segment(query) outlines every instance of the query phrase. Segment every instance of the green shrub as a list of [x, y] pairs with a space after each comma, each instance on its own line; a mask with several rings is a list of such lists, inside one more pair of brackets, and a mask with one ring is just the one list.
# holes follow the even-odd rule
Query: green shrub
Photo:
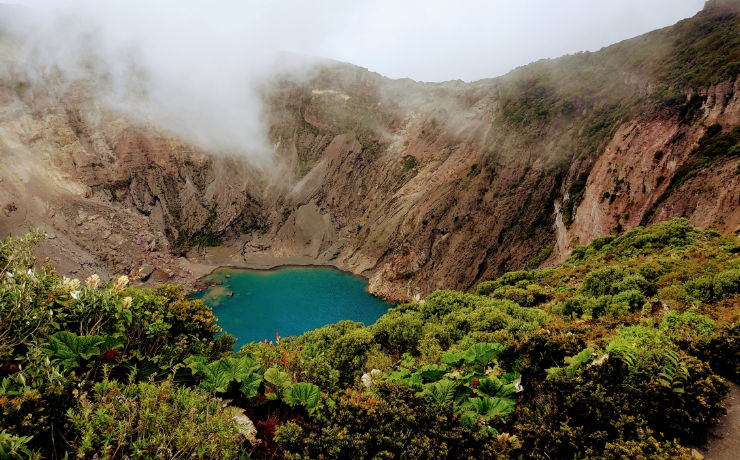
[[697, 356], [710, 364], [713, 370], [724, 377], [729, 379], [738, 385], [740, 382], [740, 323], [736, 323], [724, 327], [714, 335], [706, 346], [700, 347], [696, 350]]
[[693, 310], [688, 310], [680, 314], [673, 311], [666, 314], [661, 324], [662, 327], [675, 334], [679, 332], [706, 339], [711, 338], [715, 330], [715, 323], [712, 319]]
[[[433, 406], [428, 404], [425, 398], [417, 396], [414, 390], [408, 387], [382, 382], [377, 385], [372, 393], [361, 394], [355, 391], [350, 391], [338, 398], [336, 404], [326, 409], [323, 417], [307, 421], [302, 421], [284, 430], [279, 429], [279, 450], [276, 455], [282, 458], [414, 458], [493, 458], [505, 455], [520, 444], [515, 437], [501, 438], [494, 433], [472, 431], [463, 427], [449, 405]], [[299, 432], [312, 434], [298, 437]]]
[[235, 408], [226, 407], [222, 401], [202, 391], [176, 386], [169, 380], [157, 384], [143, 383], [123, 384], [113, 381], [105, 380], [95, 385], [89, 397], [82, 396], [78, 407], [69, 411], [68, 415], [74, 426], [75, 436], [71, 441], [71, 449], [78, 458], [164, 457], [171, 458], [231, 458], [246, 457], [244, 446], [245, 438], [234, 419], [238, 412]]
[[[2, 428], [12, 435], [27, 439], [26, 445], [32, 451], [41, 453], [41, 458], [51, 458], [54, 452], [61, 448], [54, 442], [60, 439], [69, 438], [72, 427], [67, 417], [67, 410], [74, 407], [80, 402], [76, 396], [82, 383], [77, 376], [69, 376], [63, 379], [46, 379], [36, 383], [37, 389], [17, 387], [13, 384], [6, 387], [5, 383], [10, 383], [7, 377], [3, 379], [3, 387], [0, 393], [0, 419], [2, 423]], [[28, 385], [33, 385], [31, 375], [27, 379]], [[44, 366], [43, 361], [39, 367]], [[31, 372], [27, 368], [26, 373]]]
[[329, 349], [337, 339], [353, 330], [363, 328], [363, 323], [345, 320], [334, 324], [327, 325], [311, 331], [306, 332], [297, 338], [297, 343], [304, 346], [304, 354], [309, 357], [317, 356], [329, 350]]
[[[631, 370], [625, 372], [625, 364], [615, 348], [590, 363], [588, 350], [584, 350], [582, 358], [574, 357], [573, 363], [578, 363], [576, 372], [556, 371], [551, 372], [552, 377], [539, 389], [541, 396], [532, 400], [523, 408], [516, 424], [516, 432], [522, 436], [525, 456], [540, 458], [564, 458], [568, 457], [601, 458], [607, 450], [630, 452], [638, 458], [669, 458], [686, 452], [674, 443], [701, 443], [706, 435], [706, 429], [724, 413], [722, 401], [728, 390], [727, 385], [709, 369], [707, 365], [691, 357], [682, 358], [686, 379], [679, 393], [663, 384], [658, 376], [665, 368], [665, 351], [660, 344], [640, 344], [639, 358], [632, 362]], [[645, 347], [653, 348], [652, 359], [645, 360]]]
[[735, 268], [723, 271], [714, 278], [713, 285], [713, 294], [719, 299], [730, 296], [740, 294], [740, 269]]
[[362, 328], [351, 332], [337, 339], [327, 353], [327, 360], [340, 374], [340, 382], [347, 384], [352, 383], [362, 372], [367, 354], [376, 347], [373, 334], [370, 330]]
[[131, 291], [133, 320], [132, 325], [126, 329], [127, 343], [135, 345], [148, 355], [163, 354], [181, 359], [190, 354], [204, 353], [214, 340], [214, 335], [221, 331], [216, 324], [216, 319], [211, 310], [200, 300], [189, 300], [183, 297], [183, 286], [162, 285], [151, 289], [139, 289]]
[[502, 286], [489, 295], [494, 298], [505, 299], [511, 300], [524, 307], [531, 307], [546, 302], [549, 298], [546, 292], [538, 285], [534, 284], [530, 284], [523, 288], [508, 286]]
[[630, 290], [635, 290], [647, 296], [654, 295], [657, 291], [657, 290], [654, 284], [649, 282], [640, 274], [631, 274], [626, 276], [612, 286], [612, 294], [619, 292]]
[[597, 318], [605, 314], [611, 301], [611, 296], [606, 295], [597, 297], [597, 298], [576, 294], [557, 304], [553, 307], [552, 311], [567, 317], [584, 317]]
[[[495, 290], [505, 286], [512, 286], [523, 287], [537, 282], [542, 280], [547, 276], [552, 273], [552, 269], [536, 269], [532, 270], [524, 270], [508, 272], [495, 280], [491, 281], [486, 281], [479, 284], [476, 291], [476, 295], [489, 295], [495, 291]], [[518, 285], [522, 282], [525, 282], [523, 286]]]
[[409, 155], [404, 158], [403, 165], [403, 169], [404, 171], [408, 171], [413, 169], [417, 166], [417, 162], [415, 157]]
[[[31, 269], [35, 261], [32, 248], [44, 237], [40, 232], [31, 232], [25, 236], [17, 238], [10, 236], [0, 241], [0, 318], [0, 358], [4, 358], [13, 354], [13, 349], [33, 339], [34, 335], [42, 335], [50, 333], [55, 329], [51, 302], [47, 300], [61, 294], [58, 287], [59, 281], [49, 266], [37, 272]], [[66, 292], [62, 301], [66, 301], [69, 296]]]
[[390, 311], [384, 315], [380, 317], [372, 328], [378, 343], [385, 349], [393, 353], [397, 353], [406, 350], [415, 350], [422, 336], [422, 330], [424, 326], [424, 321], [422, 318], [422, 314], [416, 311], [407, 311], [402, 313], [398, 311]]
[[669, 271], [669, 268], [665, 266], [666, 265], [655, 261], [651, 261], [640, 265], [638, 271], [641, 276], [646, 280], [652, 283], [656, 282], [658, 279]]
[[334, 391], [339, 381], [340, 371], [332, 367], [325, 355], [320, 355], [306, 360], [304, 368], [305, 378], [308, 382], [313, 383], [326, 392]]
[[461, 294], [460, 292], [449, 290], [439, 290], [430, 294], [424, 299], [424, 303], [420, 305], [419, 310], [422, 315], [427, 318], [434, 316], [441, 317], [461, 309], [474, 307], [478, 300], [475, 296]]
[[624, 260], [637, 255], [654, 253], [667, 248], [675, 250], [686, 248], [697, 242], [703, 233], [692, 227], [687, 218], [677, 218], [672, 220], [658, 223], [648, 227], [636, 227], [617, 237], [605, 241], [600, 239], [587, 246], [580, 246], [574, 250], [566, 264], [574, 264], [583, 263], [587, 258], [602, 257], [608, 254], [619, 260]]
[[[233, 337], [220, 333], [209, 307], [184, 298], [180, 287], [162, 286], [151, 289], [128, 288], [125, 277], [108, 286], [58, 277], [50, 266], [31, 271], [28, 247], [14, 239], [0, 242], [0, 258], [14, 261], [0, 277], [0, 308], [5, 314], [0, 331], [0, 419], [10, 443], [23, 438], [28, 449], [50, 458], [67, 452], [80, 457], [163, 457], [180, 452], [187, 457], [230, 457], [248, 453], [255, 432], [242, 432], [251, 424], [215, 396], [227, 397], [254, 419], [261, 442], [252, 449], [255, 457], [334, 458], [350, 455], [382, 458], [431, 455], [456, 458], [618, 456], [657, 458], [687, 453], [678, 443], [702, 443], [705, 429], [719, 417], [727, 387], [713, 371], [737, 380], [740, 337], [732, 296], [737, 295], [737, 239], [688, 229], [679, 221], [636, 230], [626, 235], [599, 239], [581, 251], [582, 260], [551, 269], [512, 272], [478, 286], [479, 295], [448, 290], [432, 292], [424, 301], [394, 306], [370, 328], [348, 320], [281, 341], [252, 343], [233, 355]], [[566, 316], [551, 322], [546, 310]], [[643, 315], [620, 315], [643, 307]], [[666, 306], [677, 309], [663, 315]], [[569, 321], [575, 316], [589, 321]]]
[[35, 262], [35, 257], [33, 251], [34, 246], [44, 238], [44, 233], [38, 230], [31, 230], [26, 235], [19, 237], [14, 237], [10, 235], [5, 238], [0, 240], [0, 277], [5, 278], [8, 273], [13, 274], [18, 271], [24, 271], [32, 267]]
[[28, 446], [29, 441], [31, 441], [32, 437], [24, 436], [18, 436], [8, 433], [4, 429], [0, 433], [0, 458], [7, 459], [20, 459], [22, 458], [37, 459], [41, 458], [39, 454], [31, 450]]
[[587, 295], [596, 296], [614, 294], [616, 289], [616, 285], [624, 279], [629, 273], [626, 269], [620, 266], [608, 266], [589, 272], [584, 278], [582, 287], [582, 291]]
[[640, 310], [645, 302], [645, 298], [639, 290], [632, 289], [620, 292], [613, 296], [608, 308], [607, 307], [607, 312], [613, 315], [619, 315], [627, 313], [632, 313]]
[[643, 326], [628, 326], [620, 329], [618, 334], [608, 344], [605, 348], [612, 358], [622, 361], [632, 374], [646, 364], [661, 362], [666, 351], [676, 351], [677, 347], [664, 331], [658, 328]]
[[688, 280], [684, 285], [685, 290], [689, 296], [695, 300], [706, 301], [710, 301], [714, 296], [714, 280], [709, 275]]

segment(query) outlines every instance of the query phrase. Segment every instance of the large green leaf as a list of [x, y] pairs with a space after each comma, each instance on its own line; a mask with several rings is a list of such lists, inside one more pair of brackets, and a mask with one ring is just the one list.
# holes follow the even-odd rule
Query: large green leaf
[[468, 351], [473, 354], [472, 361], [474, 363], [483, 365], [487, 364], [497, 357], [503, 352], [505, 347], [498, 343], [476, 343], [470, 347]]
[[202, 378], [201, 387], [211, 392], [226, 393], [230, 391], [240, 391], [248, 397], [254, 396], [262, 380], [258, 372], [261, 366], [249, 356], [245, 355], [240, 357], [223, 359], [209, 363], [205, 356], [192, 356], [186, 359], [185, 363], [194, 376]]
[[489, 420], [495, 417], [504, 418], [510, 414], [515, 410], [516, 403], [515, 399], [494, 397], [484, 397], [482, 398], [474, 398], [468, 399], [467, 403], [463, 405], [462, 409], [467, 413], [474, 412], [486, 420]]
[[266, 382], [268, 382], [278, 395], [280, 397], [284, 397], [290, 389], [292, 385], [290, 377], [287, 373], [280, 370], [274, 367], [272, 367], [265, 371], [264, 378]]
[[213, 372], [212, 370], [208, 369], [203, 380], [200, 385], [204, 389], [211, 392], [219, 393], [223, 393], [227, 392], [232, 381], [229, 375], [223, 372]]
[[447, 372], [446, 366], [440, 366], [435, 364], [431, 364], [422, 367], [419, 371], [421, 376], [423, 380], [427, 382], [432, 381], [437, 381], [441, 377]]
[[73, 333], [66, 331], [60, 331], [51, 336], [49, 343], [43, 345], [43, 349], [49, 354], [53, 363], [59, 364], [68, 370], [73, 368], [80, 367], [82, 363], [101, 353], [100, 345], [105, 341], [101, 336], [79, 336]]
[[208, 369], [213, 373], [220, 374], [224, 374], [231, 380], [241, 383], [241, 381], [260, 369], [260, 365], [247, 355], [245, 355], [239, 358], [231, 358], [218, 360], [208, 365]]
[[411, 387], [417, 391], [421, 391], [423, 388], [422, 383], [423, 385], [421, 374], [418, 372], [412, 372], [404, 368], [402, 368], [393, 372], [392, 372], [388, 378], [390, 382], [403, 384]]
[[502, 375], [500, 379], [506, 384], [512, 383], [516, 381], [521, 379], [521, 375], [520, 373], [515, 371], [511, 371], [506, 373]]
[[[576, 355], [564, 358], [565, 367], [554, 367], [546, 369], [548, 378], [563, 377], [572, 378], [589, 362], [593, 359], [594, 353], [593, 348], [586, 348]], [[612, 350], [612, 354], [618, 356], [619, 352], [616, 350]], [[626, 353], [625, 356], [629, 356]]]
[[192, 355], [188, 357], [184, 361], [188, 368], [190, 368], [193, 375], [206, 374], [209, 362], [207, 357], [202, 355]]
[[513, 384], [507, 384], [495, 377], [489, 377], [487, 378], [481, 379], [477, 390], [487, 396], [506, 398], [511, 397], [517, 392]]
[[310, 413], [317, 407], [321, 394], [319, 387], [311, 383], [296, 383], [291, 387], [287, 400], [292, 405], [300, 405], [305, 407]]
[[443, 379], [443, 380], [425, 385], [424, 389], [424, 393], [428, 396], [430, 400], [437, 404], [443, 404], [453, 402], [458, 387], [457, 383], [447, 379]]
[[467, 362], [467, 351], [463, 351], [454, 353], [450, 352], [444, 354], [441, 359], [443, 363], [453, 367], [460, 367], [463, 363]]
[[465, 364], [475, 364], [484, 365], [489, 363], [495, 358], [501, 354], [505, 347], [497, 343], [476, 343], [466, 350], [454, 353], [445, 353], [442, 357], [442, 362], [453, 367], [459, 367]]
[[257, 374], [252, 374], [245, 378], [241, 380], [240, 390], [245, 397], [250, 398], [256, 396], [258, 392], [259, 387], [262, 381], [262, 377]]

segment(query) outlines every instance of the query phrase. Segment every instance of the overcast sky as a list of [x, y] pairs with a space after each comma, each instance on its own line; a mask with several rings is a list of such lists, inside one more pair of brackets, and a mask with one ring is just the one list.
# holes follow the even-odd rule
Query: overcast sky
[[140, 1], [21, 0], [17, 3], [70, 13], [74, 17], [90, 18], [106, 31], [104, 39], [122, 47], [129, 42], [150, 49], [159, 56], [171, 55], [175, 59], [190, 59], [204, 65], [214, 56], [228, 69], [222, 57], [229, 56], [238, 61], [272, 50], [282, 50], [346, 61], [395, 78], [406, 77], [426, 81], [461, 79], [468, 81], [500, 75], [516, 67], [538, 59], [599, 48], [675, 22], [693, 15], [702, 8], [704, 0], [465, 0], [450, 1], [430, 0], [379, 0], [375, 1], [321, 0], [208, 1], [178, 0]]
[[275, 51], [286, 51], [314, 57], [326, 57], [355, 64], [394, 78], [407, 77], [422, 81], [471, 80], [497, 76], [535, 60], [602, 47], [694, 15], [703, 5], [703, 0], [553, 0], [425, 1], [383, 0], [372, 1], [328, 0], [199, 1], [193, 0], [16, 0], [36, 9], [15, 9], [26, 14], [0, 16], [0, 26], [18, 34], [23, 45], [15, 64], [25, 69], [29, 79], [44, 79], [49, 70], [62, 70], [68, 77], [101, 78], [104, 102], [112, 109], [165, 129], [212, 152], [240, 152], [268, 171], [273, 171], [274, 149], [268, 138], [261, 88], [279, 71], [292, 70], [295, 75], [308, 75], [312, 59], [297, 59]]

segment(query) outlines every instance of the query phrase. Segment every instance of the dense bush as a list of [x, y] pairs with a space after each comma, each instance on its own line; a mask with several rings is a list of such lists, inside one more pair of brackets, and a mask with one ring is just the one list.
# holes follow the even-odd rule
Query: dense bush
[[78, 458], [229, 458], [247, 457], [246, 452], [240, 453], [244, 438], [234, 418], [239, 412], [235, 407], [225, 408], [223, 402], [206, 392], [183, 387], [176, 386], [169, 380], [156, 384], [145, 383], [123, 384], [114, 381], [104, 380], [94, 385], [90, 395], [81, 395], [79, 404], [68, 412], [68, 416], [78, 434], [71, 448]]
[[576, 249], [566, 263], [579, 264], [588, 257], [601, 256], [608, 254], [619, 261], [642, 254], [649, 253], [666, 248], [675, 251], [690, 247], [702, 236], [701, 232], [693, 228], [688, 220], [684, 218], [679, 218], [658, 223], [649, 227], [636, 227], [617, 237], [605, 239], [597, 239], [595, 243], [588, 246], [581, 246]]
[[323, 417], [297, 423], [289, 422], [281, 427], [275, 437], [280, 446], [280, 456], [284, 458], [448, 458], [504, 458], [519, 445], [517, 438], [470, 430], [457, 423], [451, 405], [429, 405], [423, 397], [416, 396], [413, 389], [400, 385], [380, 383], [370, 392], [350, 391], [338, 397], [335, 405], [327, 409]]
[[79, 434], [65, 413], [76, 407], [78, 397], [108, 373], [111, 378], [142, 378], [168, 375], [190, 354], [220, 355], [229, 339], [214, 339], [219, 330], [210, 309], [201, 302], [184, 299], [182, 286], [164, 286], [145, 290], [130, 288], [128, 276], [121, 276], [106, 285], [95, 275], [83, 281], [58, 276], [49, 265], [35, 271], [32, 248], [42, 235], [32, 233], [22, 238], [7, 238], [0, 243], [0, 307], [2, 315], [0, 322], [0, 403], [3, 427], [25, 437], [29, 448], [46, 456], [60, 448], [54, 442], [78, 439]]
[[408, 304], [392, 309], [371, 327], [377, 340], [385, 350], [395, 354], [404, 351], [418, 351], [418, 344], [424, 342], [427, 347], [434, 344], [443, 348], [462, 341], [495, 341], [498, 334], [518, 336], [542, 326], [548, 321], [548, 315], [541, 310], [524, 308], [509, 300], [497, 299], [486, 296], [467, 294], [455, 291], [444, 290], [432, 293], [420, 304]]
[[534, 284], [530, 284], [523, 288], [511, 286], [504, 286], [497, 289], [492, 293], [490, 295], [495, 298], [511, 300], [520, 305], [526, 307], [531, 307], [543, 303], [549, 299], [549, 295], [538, 285]]
[[740, 294], [740, 269], [735, 268], [726, 270], [718, 274], [714, 279], [712, 287], [714, 296], [718, 299], [720, 299], [734, 295]]
[[479, 295], [489, 295], [498, 289], [506, 286], [523, 287], [531, 286], [548, 276], [552, 273], [552, 269], [538, 269], [534, 270], [524, 270], [512, 272], [508, 272], [497, 279], [492, 281], [486, 281], [479, 284], [476, 293]]
[[560, 267], [507, 273], [493, 281], [480, 283], [477, 295], [442, 289], [423, 300], [393, 307], [371, 327], [347, 320], [293, 337], [250, 344], [233, 354], [234, 337], [220, 333], [212, 313], [202, 302], [185, 298], [181, 287], [133, 288], [128, 277], [118, 277], [107, 284], [93, 276], [82, 282], [57, 275], [50, 266], [34, 269], [31, 249], [39, 234], [0, 241], [0, 309], [0, 449], [17, 455], [59, 457], [66, 451], [81, 458], [166, 457], [256, 457], [305, 458], [368, 457], [475, 458], [622, 457], [667, 458], [686, 455], [685, 443], [702, 443], [707, 429], [722, 414], [727, 385], [717, 374], [737, 381], [739, 348], [737, 240], [687, 228], [683, 219], [596, 240]]
[[552, 311], [568, 317], [581, 317], [596, 318], [605, 314], [611, 302], [612, 296], [603, 296], [595, 297], [580, 295], [575, 295], [568, 298], [564, 301], [557, 304], [552, 307]]

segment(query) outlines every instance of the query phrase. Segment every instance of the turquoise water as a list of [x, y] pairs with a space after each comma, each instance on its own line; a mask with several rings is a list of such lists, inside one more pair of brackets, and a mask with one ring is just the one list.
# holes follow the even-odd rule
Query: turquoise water
[[[252, 341], [275, 340], [277, 332], [282, 337], [295, 335], [343, 320], [359, 321], [367, 325], [373, 324], [392, 305], [366, 292], [367, 280], [327, 267], [287, 267], [268, 271], [232, 269], [219, 269], [205, 279], [206, 282], [221, 281], [222, 285], [213, 286], [192, 296], [194, 298], [202, 298], [207, 305], [211, 306], [221, 328], [238, 339], [237, 348]], [[233, 296], [228, 296], [227, 292], [233, 292]]]

